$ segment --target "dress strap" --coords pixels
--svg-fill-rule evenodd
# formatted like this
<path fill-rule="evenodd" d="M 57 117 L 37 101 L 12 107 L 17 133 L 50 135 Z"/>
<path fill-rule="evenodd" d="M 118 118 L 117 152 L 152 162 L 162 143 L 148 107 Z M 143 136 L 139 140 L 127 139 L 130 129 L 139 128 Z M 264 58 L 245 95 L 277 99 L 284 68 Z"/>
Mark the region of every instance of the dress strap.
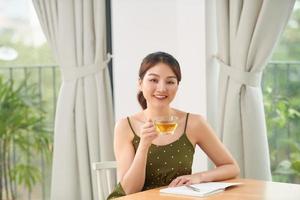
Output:
<path fill-rule="evenodd" d="M 187 113 L 185 122 L 184 133 L 186 133 L 187 123 L 188 121 L 189 113 Z"/>
<path fill-rule="evenodd" d="M 135 136 L 137 136 L 137 135 L 134 130 L 131 124 L 130 119 L 131 118 L 127 117 L 127 120 L 130 127 Z"/>

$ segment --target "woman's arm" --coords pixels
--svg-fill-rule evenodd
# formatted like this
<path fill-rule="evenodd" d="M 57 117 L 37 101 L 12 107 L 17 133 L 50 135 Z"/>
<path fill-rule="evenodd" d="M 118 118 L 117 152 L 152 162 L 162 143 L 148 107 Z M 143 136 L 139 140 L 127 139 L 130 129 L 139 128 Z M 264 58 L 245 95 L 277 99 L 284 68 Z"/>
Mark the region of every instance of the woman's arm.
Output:
<path fill-rule="evenodd" d="M 201 147 L 201 148 L 213 162 L 217 166 L 213 169 L 206 171 L 189 175 L 179 177 L 172 182 L 169 186 L 176 186 L 186 184 L 191 184 L 203 182 L 216 181 L 224 180 L 237 177 L 239 174 L 239 168 L 236 162 L 229 152 L 215 134 L 212 129 L 209 125 L 202 117 L 197 115 L 193 115 L 189 121 L 189 130 L 188 128 L 190 138 L 193 142 Z"/>
<path fill-rule="evenodd" d="M 141 131 L 141 140 L 136 152 L 132 144 L 132 138 L 129 133 L 132 132 L 126 119 L 122 119 L 116 124 L 115 129 L 114 149 L 117 162 L 118 166 L 117 171 L 119 180 L 126 194 L 129 194 L 141 191 L 144 185 L 145 179 L 146 168 L 147 156 L 148 150 L 150 146 L 152 141 L 157 135 L 153 126 L 150 122 L 145 123 Z"/>

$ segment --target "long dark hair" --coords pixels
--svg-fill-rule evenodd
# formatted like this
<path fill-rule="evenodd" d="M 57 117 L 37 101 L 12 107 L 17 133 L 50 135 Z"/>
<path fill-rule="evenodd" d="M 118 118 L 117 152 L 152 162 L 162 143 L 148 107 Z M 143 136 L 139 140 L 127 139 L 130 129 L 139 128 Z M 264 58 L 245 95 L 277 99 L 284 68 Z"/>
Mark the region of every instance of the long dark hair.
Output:
<path fill-rule="evenodd" d="M 139 79 L 142 80 L 143 80 L 144 76 L 148 70 L 154 66 L 159 63 L 163 63 L 169 66 L 170 68 L 174 73 L 177 79 L 178 83 L 181 81 L 181 73 L 180 66 L 177 60 L 171 55 L 167 53 L 163 52 L 155 52 L 146 56 L 143 60 L 140 66 L 139 73 Z M 137 95 L 137 98 L 143 110 L 147 108 L 147 103 L 142 91 L 139 91 Z"/>

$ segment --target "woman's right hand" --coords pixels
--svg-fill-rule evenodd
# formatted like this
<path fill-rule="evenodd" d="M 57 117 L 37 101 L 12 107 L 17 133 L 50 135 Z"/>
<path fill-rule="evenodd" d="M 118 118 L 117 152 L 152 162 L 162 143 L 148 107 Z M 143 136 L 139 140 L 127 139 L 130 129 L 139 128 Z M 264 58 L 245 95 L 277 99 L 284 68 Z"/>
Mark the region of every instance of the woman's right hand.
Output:
<path fill-rule="evenodd" d="M 151 145 L 153 140 L 158 137 L 158 132 L 157 132 L 153 123 L 151 120 L 149 120 L 141 127 L 140 136 L 141 140 L 140 141 L 140 145 L 147 148 Z"/>

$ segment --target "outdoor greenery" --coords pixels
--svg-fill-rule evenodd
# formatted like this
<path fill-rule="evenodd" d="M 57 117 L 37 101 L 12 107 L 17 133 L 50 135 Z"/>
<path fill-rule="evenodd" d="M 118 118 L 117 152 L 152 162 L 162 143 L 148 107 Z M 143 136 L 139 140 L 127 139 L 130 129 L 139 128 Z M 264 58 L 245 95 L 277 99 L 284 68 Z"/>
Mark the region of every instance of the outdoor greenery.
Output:
<path fill-rule="evenodd" d="M 15 49 L 18 53 L 18 57 L 14 60 L 10 61 L 0 60 L 0 91 L 4 91 L 8 94 L 2 94 L 13 99 L 4 99 L 6 101 L 0 109 L 0 162 L 0 199 L 10 200 L 19 199 L 45 200 L 50 198 L 50 190 L 53 130 L 56 99 L 59 88 L 60 80 L 59 70 L 56 66 L 52 51 L 47 43 L 37 46 L 31 44 L 27 44 L 21 40 L 16 40 L 14 37 L 16 33 L 14 29 L 0 29 L 0 47 L 5 46 Z M 4 133 L 1 127 L 7 128 Z M 2 118 L 7 119 L 7 121 L 2 121 Z M 0 93 L 0 102 L 2 97 Z M 21 119 L 24 121 L 16 121 Z"/>
<path fill-rule="evenodd" d="M 277 47 L 272 57 L 273 62 L 269 63 L 264 73 L 263 82 L 263 89 L 266 118 L 270 151 L 271 168 L 274 181 L 300 183 L 300 1 L 297 0 L 293 13 Z"/>
<path fill-rule="evenodd" d="M 44 122 L 44 117 L 45 113 L 41 110 L 38 96 L 34 85 L 26 85 L 26 79 L 20 84 L 16 86 L 13 82 L 6 81 L 0 76 L 0 200 L 13 200 L 17 199 L 17 189 L 18 185 L 24 186 L 31 190 L 36 183 L 41 180 L 41 174 L 40 170 L 34 161 L 37 156 L 42 155 L 44 159 L 50 163 L 52 145 L 52 141 L 48 131 L 45 129 Z"/>
<path fill-rule="evenodd" d="M 271 171 L 272 169 L 273 179 L 274 181 L 300 183 L 300 146 L 299 142 L 300 136 L 299 130 L 300 114 L 300 105 L 299 107 L 300 96 L 296 96 L 292 95 L 290 99 L 285 95 L 280 94 L 280 90 L 273 90 L 270 86 L 266 86 L 264 94 L 264 99 L 267 125 L 268 129 L 268 137 L 270 149 Z M 278 69 L 275 75 L 274 73 L 273 76 L 280 75 L 280 71 L 287 72 L 286 66 L 281 66 L 282 70 Z M 300 65 L 296 66 L 300 73 Z M 296 84 L 300 87 L 300 79 Z M 272 74 L 272 70 L 268 72 Z M 287 84 L 292 85 L 291 82 Z"/>
<path fill-rule="evenodd" d="M 278 60 L 285 61 L 299 61 L 300 59 L 300 0 L 296 0 L 296 1 L 293 12 L 290 18 L 286 28 L 272 56 L 271 60 L 280 61 Z"/>
<path fill-rule="evenodd" d="M 34 46 L 25 44 L 23 41 L 15 41 L 13 38 L 13 34 L 14 30 L 8 29 L 10 30 L 5 30 L 0 32 L 0 46 L 5 46 L 10 47 L 18 51 L 18 56 L 15 60 L 9 61 L 5 61 L 0 59 L 0 67 L 7 66 L 23 66 L 44 65 L 52 65 L 56 63 L 52 52 L 47 43 L 42 44 L 44 45 L 38 46 Z"/>
<path fill-rule="evenodd" d="M 48 180 L 50 175 L 52 150 L 53 124 L 56 97 L 55 93 L 58 91 L 60 75 L 53 77 L 54 73 L 52 69 L 42 68 L 41 76 L 38 75 L 38 70 L 27 70 L 30 74 L 28 79 L 24 75 L 24 70 L 14 71 L 13 76 L 14 84 L 11 80 L 10 71 L 3 68 L 15 66 L 55 65 L 55 60 L 47 43 L 40 46 L 33 46 L 25 44 L 21 41 L 15 41 L 12 37 L 14 30 L 0 30 L 0 46 L 8 46 L 17 50 L 19 56 L 14 61 L 6 61 L 0 60 L 0 200 L 21 198 L 18 192 L 18 185 L 25 186 L 30 192 L 37 183 L 43 183 L 46 189 L 39 199 L 48 199 L 50 185 Z M 271 168 L 274 181 L 300 183 L 300 59 L 300 0 L 297 0 L 293 14 L 280 40 L 264 73 L 263 84 L 264 101 L 270 151 Z M 39 163 L 41 158 L 48 162 L 47 167 L 42 168 Z M 48 171 L 43 175 L 40 170 Z M 37 87 L 43 88 L 39 93 Z"/>

